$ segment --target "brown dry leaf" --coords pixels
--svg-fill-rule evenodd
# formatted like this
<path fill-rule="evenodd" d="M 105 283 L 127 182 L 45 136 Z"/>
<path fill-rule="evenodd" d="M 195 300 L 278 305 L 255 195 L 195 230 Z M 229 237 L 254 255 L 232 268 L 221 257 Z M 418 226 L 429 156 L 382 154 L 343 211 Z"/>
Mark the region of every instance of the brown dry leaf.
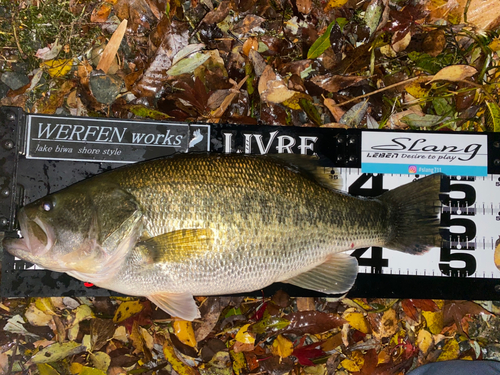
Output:
<path fill-rule="evenodd" d="M 78 66 L 77 73 L 80 80 L 80 83 L 84 86 L 88 86 L 89 84 L 90 73 L 91 73 L 93 69 L 91 65 L 88 60 L 83 60 Z"/>
<path fill-rule="evenodd" d="M 435 57 L 439 55 L 443 50 L 446 44 L 445 32 L 441 29 L 437 29 L 439 30 L 434 30 L 428 33 L 423 42 L 422 47 L 423 51 L 430 55 L 430 56 Z"/>
<path fill-rule="evenodd" d="M 105 22 L 108 18 L 113 8 L 113 5 L 107 2 L 103 2 L 92 11 L 91 18 L 91 22 L 95 22 L 100 23 Z"/>
<path fill-rule="evenodd" d="M 450 81 L 454 82 L 464 80 L 464 79 L 472 76 L 478 72 L 474 67 L 467 65 L 453 65 L 444 68 L 439 71 L 434 76 L 428 83 L 429 84 L 432 82 L 440 80 Z"/>
<path fill-rule="evenodd" d="M 296 3 L 298 11 L 304 14 L 308 14 L 311 12 L 312 4 L 312 0 L 297 0 Z"/>
<path fill-rule="evenodd" d="M 352 86 L 358 83 L 367 79 L 366 77 L 356 76 L 351 76 L 335 75 L 327 74 L 313 77 L 310 81 L 327 91 L 334 93 Z"/>
<path fill-rule="evenodd" d="M 252 14 L 249 14 L 235 26 L 232 31 L 236 34 L 244 34 L 249 32 L 253 29 L 259 26 L 265 19 L 256 15 Z"/>
<path fill-rule="evenodd" d="M 289 90 L 282 79 L 276 75 L 276 74 L 270 66 L 267 66 L 259 79 L 258 88 L 259 93 L 263 102 L 269 102 L 278 104 L 283 102 L 289 99 L 294 96 L 298 92 L 291 90 Z"/>
<path fill-rule="evenodd" d="M 345 113 L 346 111 L 341 108 L 342 107 L 337 106 L 337 104 L 333 99 L 327 98 L 325 99 L 324 100 L 324 104 L 329 110 L 332 114 L 336 122 L 339 123 L 340 120 Z M 346 127 L 346 125 L 342 124 L 341 123 L 342 127 Z"/>
<path fill-rule="evenodd" d="M 219 108 L 218 108 L 214 111 L 212 111 L 211 116 L 216 119 L 220 119 L 228 107 L 232 102 L 240 93 L 239 91 L 248 78 L 248 76 L 245 76 L 237 85 L 234 81 L 234 86 L 230 90 L 230 92 L 223 101 Z"/>
<path fill-rule="evenodd" d="M 468 5 L 467 20 L 467 22 L 474 25 L 480 30 L 492 30 L 500 25 L 500 2 L 496 1 L 472 0 L 468 3 L 469 0 L 452 0 L 454 1 L 440 2 L 429 2 L 427 7 L 430 11 L 430 16 L 428 20 L 431 24 L 440 19 L 454 19 L 455 22 L 465 21 L 463 18 L 465 7 Z"/>
<path fill-rule="evenodd" d="M 209 11 L 202 20 L 202 22 L 207 24 L 209 25 L 218 23 L 224 20 L 228 15 L 232 7 L 231 4 L 232 3 L 228 0 L 223 0 L 216 9 Z"/>
<path fill-rule="evenodd" d="M 188 44 L 189 32 L 187 23 L 185 23 L 174 20 L 164 27 L 165 32 L 160 44 L 156 52 L 154 59 L 150 65 L 145 71 L 142 77 L 134 86 L 132 90 L 138 96 L 154 96 L 163 86 L 169 77 L 166 73 L 168 69 L 172 66 L 172 61 L 175 55 Z M 163 17 L 162 22 L 165 19 L 168 17 Z M 170 22 L 168 20 L 164 22 Z"/>
<path fill-rule="evenodd" d="M 105 48 L 103 52 L 100 60 L 97 66 L 97 70 L 102 70 L 106 75 L 114 60 L 123 38 L 126 31 L 128 21 L 125 18 L 120 24 L 113 34 Z"/>
<path fill-rule="evenodd" d="M 409 30 L 402 38 L 396 33 L 394 34 L 392 38 L 393 42 L 391 45 L 392 50 L 397 53 L 398 53 L 405 50 L 408 46 L 410 42 L 412 37 L 412 34 Z"/>
<path fill-rule="evenodd" d="M 376 313 L 368 314 L 367 318 L 369 322 L 370 321 L 372 329 L 372 335 L 379 340 L 383 339 L 381 338 L 391 337 L 399 331 L 399 323 L 397 317 L 396 311 L 393 307 L 387 310 L 380 316 L 380 313 Z"/>
<path fill-rule="evenodd" d="M 312 297 L 297 297 L 296 302 L 298 311 L 304 311 L 315 310 L 315 305 L 314 298 Z"/>
<path fill-rule="evenodd" d="M 249 37 L 244 43 L 242 48 L 242 52 L 248 57 L 251 50 L 257 51 L 258 47 L 258 41 L 256 37 Z"/>

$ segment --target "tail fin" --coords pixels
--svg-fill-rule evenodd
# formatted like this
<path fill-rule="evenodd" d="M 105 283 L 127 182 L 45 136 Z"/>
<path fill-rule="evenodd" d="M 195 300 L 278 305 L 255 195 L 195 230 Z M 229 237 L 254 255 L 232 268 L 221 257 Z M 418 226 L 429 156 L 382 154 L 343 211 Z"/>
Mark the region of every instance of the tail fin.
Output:
<path fill-rule="evenodd" d="M 434 174 L 387 192 L 377 198 L 383 201 L 389 208 L 389 221 L 391 225 L 390 235 L 385 247 L 392 249 L 401 251 L 412 254 L 418 254 L 426 252 L 430 248 L 440 246 L 441 240 L 439 233 L 439 213 L 441 205 L 439 198 L 442 174 Z"/>

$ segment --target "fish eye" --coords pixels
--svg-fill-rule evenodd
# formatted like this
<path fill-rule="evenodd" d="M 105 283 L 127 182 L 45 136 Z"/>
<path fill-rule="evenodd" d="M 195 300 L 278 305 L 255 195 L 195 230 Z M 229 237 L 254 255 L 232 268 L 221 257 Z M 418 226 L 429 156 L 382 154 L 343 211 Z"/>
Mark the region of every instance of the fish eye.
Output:
<path fill-rule="evenodd" d="M 44 201 L 42 204 L 42 209 L 47 212 L 51 211 L 54 207 L 54 203 L 51 201 Z"/>

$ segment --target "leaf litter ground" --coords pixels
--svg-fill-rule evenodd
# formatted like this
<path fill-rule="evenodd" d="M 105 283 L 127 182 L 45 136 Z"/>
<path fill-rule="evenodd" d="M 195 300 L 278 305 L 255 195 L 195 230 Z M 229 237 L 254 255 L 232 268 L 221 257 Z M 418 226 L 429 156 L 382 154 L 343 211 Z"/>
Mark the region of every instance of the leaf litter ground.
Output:
<path fill-rule="evenodd" d="M 498 88 L 500 3 L 457 0 L 400 1 L 306 0 L 276 1 L 250 0 L 109 0 L 0 0 L 0 105 L 16 105 L 31 113 L 124 118 L 144 118 L 291 126 L 500 131 Z M 203 318 L 193 323 L 173 320 L 144 298 L 48 298 L 4 299 L 1 304 L 0 371 L 9 374 L 224 374 L 266 373 L 273 374 L 403 374 L 425 363 L 457 359 L 500 359 L 500 320 L 496 302 L 421 300 L 292 298 L 280 292 L 263 298 L 221 297 L 198 298 Z"/>

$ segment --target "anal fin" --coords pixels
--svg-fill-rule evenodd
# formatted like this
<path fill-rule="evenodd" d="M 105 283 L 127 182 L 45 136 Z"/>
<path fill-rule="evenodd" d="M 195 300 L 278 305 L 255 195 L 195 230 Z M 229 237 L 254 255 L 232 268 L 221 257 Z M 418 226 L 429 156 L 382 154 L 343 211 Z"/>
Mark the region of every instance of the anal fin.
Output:
<path fill-rule="evenodd" d="M 286 282 L 302 288 L 329 294 L 337 294 L 344 293 L 350 290 L 356 279 L 358 271 L 358 263 L 356 258 L 344 253 L 337 253 L 328 257 L 325 262 L 314 268 L 285 281 Z"/>
<path fill-rule="evenodd" d="M 177 317 L 186 320 L 190 321 L 201 317 L 200 313 L 192 294 L 188 293 L 155 293 L 146 297 L 161 309 L 168 313 L 173 317 Z"/>

